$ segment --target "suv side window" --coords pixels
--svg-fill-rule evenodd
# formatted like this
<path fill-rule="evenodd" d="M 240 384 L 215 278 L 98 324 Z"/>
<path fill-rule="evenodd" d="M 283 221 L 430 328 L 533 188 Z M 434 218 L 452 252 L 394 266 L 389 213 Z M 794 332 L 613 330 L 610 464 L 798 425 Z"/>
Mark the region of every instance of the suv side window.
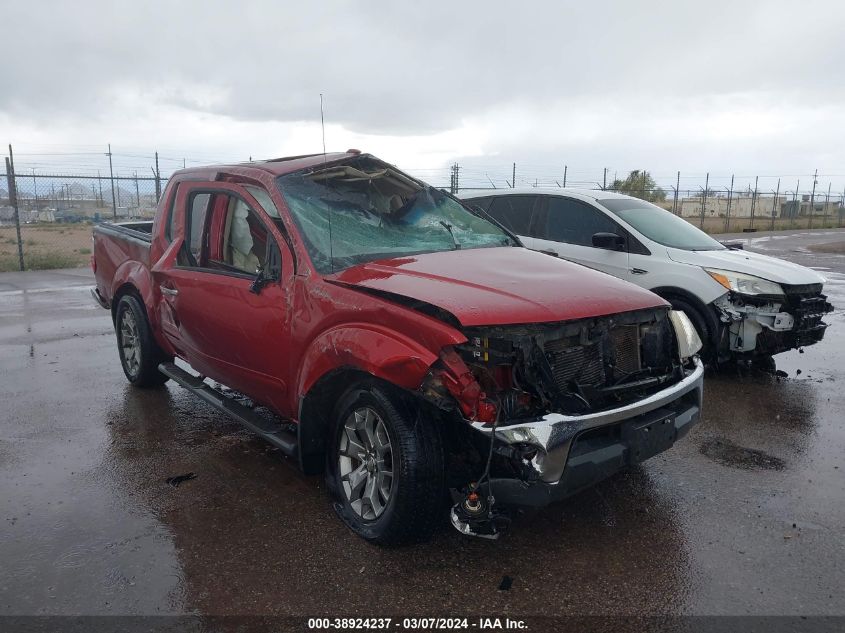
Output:
<path fill-rule="evenodd" d="M 490 215 L 513 233 L 524 236 L 529 235 L 529 230 L 536 201 L 538 197 L 533 195 L 507 195 L 494 198 L 488 210 Z"/>
<path fill-rule="evenodd" d="M 473 198 L 466 199 L 462 201 L 465 205 L 476 207 L 486 212 L 490 204 L 493 199 L 492 197 L 479 197 Z"/>
<path fill-rule="evenodd" d="M 548 198 L 548 205 L 546 226 L 540 228 L 540 238 L 571 244 L 592 247 L 592 236 L 596 233 L 603 232 L 614 233 L 624 235 L 620 227 L 602 212 L 585 203 L 568 198 L 554 196 Z"/>

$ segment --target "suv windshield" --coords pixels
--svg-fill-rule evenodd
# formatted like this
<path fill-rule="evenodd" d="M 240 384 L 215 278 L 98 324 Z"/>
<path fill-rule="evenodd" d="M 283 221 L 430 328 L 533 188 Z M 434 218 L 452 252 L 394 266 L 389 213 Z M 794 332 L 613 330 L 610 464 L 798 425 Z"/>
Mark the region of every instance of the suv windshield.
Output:
<path fill-rule="evenodd" d="M 724 246 L 685 220 L 651 203 L 635 198 L 610 198 L 596 201 L 622 219 L 646 237 L 665 246 L 691 251 L 706 250 L 724 250 Z"/>
<path fill-rule="evenodd" d="M 308 171 L 282 175 L 277 180 L 278 186 L 304 239 L 305 244 L 315 268 L 325 275 L 366 261 L 431 252 L 501 246 L 517 246 L 516 242 L 495 224 L 475 215 L 451 197 L 369 156 L 363 156 Z"/>

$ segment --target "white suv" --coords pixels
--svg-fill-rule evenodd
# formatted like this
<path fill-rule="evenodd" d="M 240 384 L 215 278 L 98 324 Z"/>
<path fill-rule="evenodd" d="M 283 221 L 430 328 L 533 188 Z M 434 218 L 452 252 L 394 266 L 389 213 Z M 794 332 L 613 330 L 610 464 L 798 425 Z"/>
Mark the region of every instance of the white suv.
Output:
<path fill-rule="evenodd" d="M 771 257 L 728 248 L 682 218 L 648 202 L 630 196 L 597 190 L 519 188 L 493 191 L 466 192 L 458 195 L 466 203 L 483 211 L 520 237 L 526 247 L 597 269 L 655 292 L 691 318 L 705 346 L 705 359 L 716 362 L 731 359 L 754 359 L 772 368 L 771 355 L 822 340 L 826 326 L 821 317 L 833 309 L 821 292 L 825 279 L 808 268 Z"/>

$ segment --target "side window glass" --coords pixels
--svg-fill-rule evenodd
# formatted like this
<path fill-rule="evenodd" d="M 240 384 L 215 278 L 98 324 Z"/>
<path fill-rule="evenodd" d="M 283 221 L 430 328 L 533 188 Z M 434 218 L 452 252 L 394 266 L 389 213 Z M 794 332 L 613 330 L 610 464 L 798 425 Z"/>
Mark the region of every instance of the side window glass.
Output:
<path fill-rule="evenodd" d="M 252 185 L 245 185 L 245 189 L 250 193 L 269 216 L 275 219 L 280 219 L 281 217 L 277 208 L 267 191 L 260 187 Z"/>
<path fill-rule="evenodd" d="M 228 266 L 252 275 L 265 266 L 268 238 L 268 232 L 260 220 L 256 212 L 251 208 L 240 198 L 229 196 L 223 232 L 222 256 L 224 264 Z"/>
<path fill-rule="evenodd" d="M 494 198 L 488 210 L 489 214 L 512 232 L 518 235 L 528 235 L 529 228 L 536 196 L 513 196 L 507 195 Z"/>
<path fill-rule="evenodd" d="M 487 211 L 493 198 L 489 197 L 480 197 L 478 198 L 472 198 L 462 201 L 469 206 L 479 208 L 484 211 Z"/>
<path fill-rule="evenodd" d="M 185 266 L 199 266 L 203 265 L 202 257 L 204 229 L 211 195 L 207 193 L 198 193 L 189 198 L 186 212 L 185 245 L 178 257 L 178 264 Z"/>
<path fill-rule="evenodd" d="M 165 236 L 168 242 L 172 241 L 176 222 L 176 201 L 178 193 L 178 184 L 173 186 L 173 191 L 166 190 L 165 195 L 169 197 L 170 203 L 167 210 L 165 232 Z"/>
<path fill-rule="evenodd" d="M 592 247 L 592 236 L 598 232 L 619 233 L 619 229 L 615 223 L 603 213 L 588 205 L 571 199 L 558 197 L 549 197 L 548 204 L 547 222 L 545 234 L 545 239 L 572 244 Z"/>

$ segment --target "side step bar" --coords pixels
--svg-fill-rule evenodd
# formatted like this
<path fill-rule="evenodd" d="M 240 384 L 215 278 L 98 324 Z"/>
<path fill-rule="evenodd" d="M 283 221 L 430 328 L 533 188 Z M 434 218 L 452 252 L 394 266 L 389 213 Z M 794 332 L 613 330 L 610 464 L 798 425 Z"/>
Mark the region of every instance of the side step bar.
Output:
<path fill-rule="evenodd" d="M 225 396 L 200 379 L 183 370 L 173 363 L 163 363 L 158 366 L 159 371 L 219 410 L 227 414 L 236 421 L 280 450 L 286 455 L 293 458 L 298 458 L 298 443 L 296 435 L 267 419 L 257 414 L 248 408 Z"/>

